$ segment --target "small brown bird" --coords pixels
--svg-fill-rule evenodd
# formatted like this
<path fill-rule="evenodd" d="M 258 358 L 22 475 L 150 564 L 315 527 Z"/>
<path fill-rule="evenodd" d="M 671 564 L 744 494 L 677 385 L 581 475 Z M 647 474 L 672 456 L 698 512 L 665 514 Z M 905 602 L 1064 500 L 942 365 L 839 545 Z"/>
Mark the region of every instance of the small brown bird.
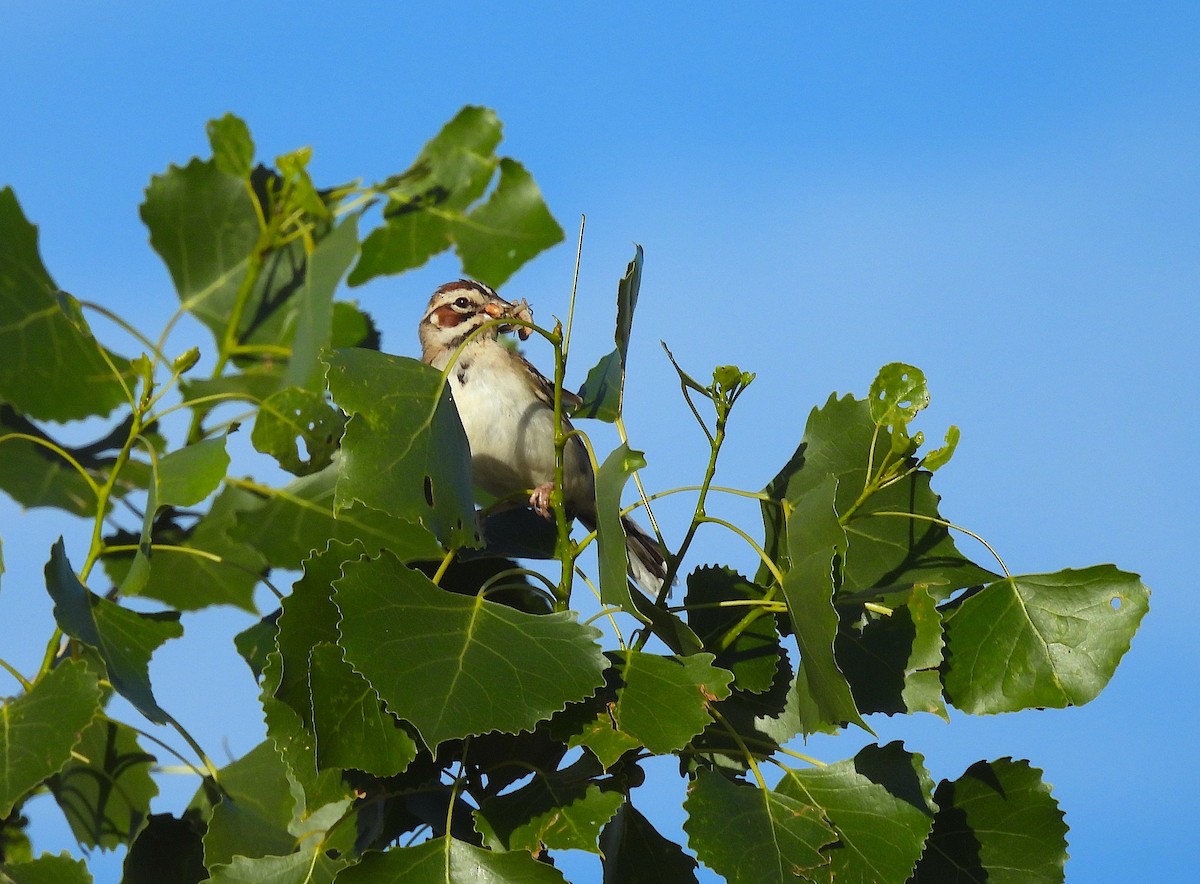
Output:
<path fill-rule="evenodd" d="M 469 443 L 474 484 L 500 499 L 531 490 L 529 505 L 545 518 L 552 518 L 549 502 L 555 470 L 553 394 L 555 386 L 522 356 L 498 340 L 498 334 L 514 327 L 494 324 L 474 336 L 460 354 L 448 378 L 452 394 Z M 531 321 L 532 315 L 526 302 L 510 303 L 485 284 L 463 279 L 437 288 L 418 327 L 424 362 L 443 371 L 460 345 L 475 331 L 491 320 L 510 318 Z M 583 443 L 574 436 L 564 451 L 564 499 L 568 513 L 592 531 L 596 524 L 594 477 Z M 629 575 L 646 594 L 656 596 L 666 575 L 665 559 L 656 541 L 629 517 L 622 517 L 629 557 Z M 564 405 L 579 403 L 577 395 L 563 390 Z M 519 326 L 522 338 L 528 337 L 528 329 Z M 572 429 L 564 415 L 563 426 Z"/>

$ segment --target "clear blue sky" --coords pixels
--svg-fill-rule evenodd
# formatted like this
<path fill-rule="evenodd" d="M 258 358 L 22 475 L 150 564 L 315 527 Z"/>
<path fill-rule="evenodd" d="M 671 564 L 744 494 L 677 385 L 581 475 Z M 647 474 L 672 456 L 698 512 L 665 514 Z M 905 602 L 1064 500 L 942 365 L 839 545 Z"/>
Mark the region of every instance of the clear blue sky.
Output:
<path fill-rule="evenodd" d="M 43 258 L 60 286 L 159 330 L 176 301 L 136 212 L 150 175 L 205 150 L 204 121 L 232 110 L 248 121 L 263 158 L 311 144 L 316 178 L 326 184 L 399 172 L 437 128 L 466 102 L 492 105 L 507 125 L 503 151 L 527 164 L 568 231 L 587 213 L 573 381 L 611 345 L 612 295 L 635 240 L 647 250 L 626 405 L 634 444 L 648 451 L 647 483 L 657 489 L 695 482 L 703 471 L 704 439 L 691 431 L 659 338 L 697 375 L 731 362 L 760 375 L 740 404 L 719 481 L 758 489 L 794 449 L 809 409 L 834 391 L 864 393 L 878 366 L 899 359 L 924 368 L 934 395 L 923 426 L 936 439 L 950 422 L 964 434 L 955 461 L 936 477 L 946 516 L 986 536 L 1017 573 L 1109 562 L 1140 573 L 1154 592 L 1151 612 L 1107 692 L 1084 709 L 941 722 L 931 717 L 874 722 L 883 739 L 904 738 L 938 777 L 955 777 L 974 759 L 1015 755 L 1044 769 L 1071 825 L 1068 881 L 1181 880 L 1194 869 L 1197 594 L 1189 563 L 1199 527 L 1194 513 L 1200 262 L 1200 7 L 1191 2 L 764 4 L 393 4 L 212 3 L 7 3 L 0 7 L 0 175 L 41 230 Z M 254 690 L 227 641 L 249 618 L 218 611 L 185 618 L 188 636 L 160 651 L 153 672 L 161 698 L 215 755 L 242 754 L 262 737 Z M 22 514 L 5 498 L 0 523 L 8 569 L 0 586 L 0 655 L 33 672 L 52 624 L 40 574 L 63 520 L 44 511 Z M 449 258 L 353 293 L 381 324 L 388 351 L 415 354 L 414 322 L 431 288 L 460 272 Z M 519 273 L 504 290 L 546 315 L 565 312 L 574 249 L 562 245 Z M 69 835 L 46 803 L 35 804 L 37 848 L 71 848 Z M 745 552 L 714 534 L 696 559 L 751 567 Z M 852 755 L 865 738 L 855 733 L 809 745 L 828 761 Z M 160 808 L 178 810 L 195 783 L 167 784 Z M 84 526 L 67 524 L 67 548 L 82 557 Z M 95 863 L 98 881 L 114 878 L 112 861 Z"/>

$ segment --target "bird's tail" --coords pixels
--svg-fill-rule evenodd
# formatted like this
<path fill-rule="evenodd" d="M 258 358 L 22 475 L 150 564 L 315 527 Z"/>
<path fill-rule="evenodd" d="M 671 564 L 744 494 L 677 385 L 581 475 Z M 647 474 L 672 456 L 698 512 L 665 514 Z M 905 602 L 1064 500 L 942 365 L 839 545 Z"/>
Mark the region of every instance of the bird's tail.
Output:
<path fill-rule="evenodd" d="M 628 557 L 628 574 L 637 586 L 650 598 L 657 598 L 665 578 L 667 569 L 665 557 L 657 541 L 629 516 L 621 516 L 621 523 L 625 534 Z M 595 524 L 581 514 L 578 519 L 590 530 L 595 530 Z"/>

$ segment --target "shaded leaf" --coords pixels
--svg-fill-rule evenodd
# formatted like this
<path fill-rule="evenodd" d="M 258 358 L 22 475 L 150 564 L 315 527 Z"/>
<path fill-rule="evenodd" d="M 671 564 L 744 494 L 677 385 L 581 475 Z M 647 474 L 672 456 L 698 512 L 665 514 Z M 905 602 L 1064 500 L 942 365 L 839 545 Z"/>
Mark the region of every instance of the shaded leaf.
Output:
<path fill-rule="evenodd" d="M 277 610 L 262 618 L 256 623 L 234 636 L 234 644 L 239 654 L 248 664 L 256 680 L 261 678 L 269 654 L 275 650 L 278 630 L 277 621 L 281 611 Z"/>
<path fill-rule="evenodd" d="M 463 841 L 443 836 L 414 847 L 399 848 L 365 855 L 361 862 L 342 871 L 337 878 L 338 884 L 392 884 L 398 880 L 409 884 L 459 884 L 472 881 L 503 882 L 507 884 L 563 884 L 564 879 L 557 869 L 533 859 L 527 852 L 496 852 L 477 847 Z"/>
<path fill-rule="evenodd" d="M 294 816 L 294 801 L 284 764 L 269 742 L 263 742 L 242 757 L 221 769 L 219 779 L 222 792 L 211 813 L 203 839 L 205 864 L 208 868 L 232 862 L 234 856 L 254 857 L 290 854 L 295 846 L 295 836 L 288 830 Z M 203 785 L 191 804 L 202 808 L 210 804 Z"/>
<path fill-rule="evenodd" d="M 384 553 L 380 558 L 348 563 L 336 585 L 335 602 L 342 615 L 341 640 L 348 661 L 367 678 L 393 713 L 413 724 L 431 750 L 443 741 L 496 730 L 511 732 L 529 729 L 568 703 L 590 695 L 602 684 L 605 661 L 595 641 L 600 631 L 577 623 L 574 612 L 533 616 L 484 599 L 448 593 L 417 572 L 404 567 L 395 557 Z"/>
<path fill-rule="evenodd" d="M 977 761 L 957 781 L 941 781 L 933 797 L 939 809 L 926 847 L 912 879 L 913 884 L 937 884 L 947 880 L 986 881 L 990 884 L 1055 884 L 1064 880 L 1064 866 L 1067 858 L 1066 823 L 1048 785 L 1041 779 L 1041 772 L 1024 761 L 1003 758 L 992 762 Z"/>
<path fill-rule="evenodd" d="M 695 884 L 697 862 L 685 853 L 680 846 L 660 835 L 646 818 L 629 803 L 621 806 L 602 832 L 600 843 L 602 854 L 605 884 Z"/>
<path fill-rule="evenodd" d="M 82 661 L 66 660 L 39 679 L 29 691 L 0 705 L 0 819 L 5 818 L 27 792 L 64 767 L 69 762 L 72 750 L 100 708 L 100 692 L 96 677 Z"/>
<path fill-rule="evenodd" d="M 262 402 L 256 416 L 250 439 L 256 450 L 274 457 L 283 469 L 297 476 L 318 472 L 331 464 L 346 420 L 340 411 L 331 407 L 322 394 L 297 387 L 286 387 L 275 392 Z"/>
<path fill-rule="evenodd" d="M 776 792 L 822 809 L 840 838 L 828 849 L 835 881 L 868 884 L 902 884 L 907 881 L 923 849 L 934 820 L 933 783 L 920 756 L 906 752 L 898 741 L 882 746 L 867 745 L 854 758 L 831 765 L 787 772 Z"/>
<path fill-rule="evenodd" d="M 623 379 L 623 369 L 620 351 L 615 349 L 600 360 L 588 373 L 584 383 L 579 392 L 581 403 L 574 411 L 574 416 L 600 420 L 611 423 L 620 417 Z"/>
<path fill-rule="evenodd" d="M 946 624 L 947 664 L 944 680 L 947 694 L 954 706 L 975 714 L 1015 711 L 1026 708 L 1080 706 L 1095 698 L 1109 681 L 1149 606 L 1149 591 L 1135 574 L 1120 571 L 1111 565 L 1100 565 L 1080 570 L 1068 569 L 1053 574 L 1020 576 L 998 581 L 953 605 Z"/>
<path fill-rule="evenodd" d="M 10 437 L 0 443 L 0 487 L 18 503 L 27 508 L 42 506 L 58 508 L 79 516 L 94 515 L 98 501 L 87 481 L 75 468 L 47 447 L 21 438 Z M 54 440 L 39 428 L 19 415 L 8 404 L 0 404 L 0 438 L 15 433 L 31 435 L 64 449 L 79 461 L 78 452 Z M 98 477 L 89 469 L 94 481 Z"/>
<path fill-rule="evenodd" d="M 82 315 L 78 301 L 59 290 L 44 267 L 39 254 L 37 228 L 26 219 L 11 187 L 0 188 L 0 325 L 0 398 L 31 418 L 61 422 L 110 413 L 118 405 L 126 402 L 126 393 Z M 123 358 L 108 354 L 117 370 L 131 379 L 128 361 Z"/>
<path fill-rule="evenodd" d="M 617 729 L 634 737 L 655 754 L 665 754 L 681 749 L 708 724 L 711 718 L 707 704 L 729 697 L 732 673 L 712 665 L 715 656 L 708 653 L 700 653 L 687 657 L 665 657 L 643 652 L 629 650 L 614 653 L 614 657 L 621 661 L 621 678 L 624 684 L 619 690 L 612 716 Z"/>
<path fill-rule="evenodd" d="M 153 698 L 147 667 L 153 651 L 165 641 L 183 635 L 178 611 L 150 614 L 136 613 L 91 593 L 77 578 L 66 556 L 62 538 L 53 545 L 50 562 L 45 567 L 47 589 L 54 601 L 54 617 L 64 633 L 94 649 L 103 661 L 112 686 L 152 722 L 165 724 L 169 717 Z"/>
<path fill-rule="evenodd" d="M 683 826 L 689 837 L 689 845 L 704 864 L 725 877 L 730 884 L 757 884 L 792 881 L 798 876 L 808 880 L 832 881 L 828 856 L 821 850 L 838 837 L 825 821 L 819 809 L 791 797 L 729 780 L 717 773 L 702 769 L 692 784 L 684 804 L 688 817 Z"/>
<path fill-rule="evenodd" d="M 203 864 L 202 826 L 195 811 L 188 811 L 182 819 L 165 814 L 152 814 L 132 844 L 124 862 L 122 884 L 160 884 L 165 881 L 181 884 L 195 884 L 209 876 Z"/>
<path fill-rule="evenodd" d="M 465 219 L 452 221 L 449 232 L 456 242 L 456 249 L 466 274 L 495 286 L 502 284 L 520 267 L 538 254 L 564 238 L 563 231 L 551 214 L 536 183 L 521 163 L 508 158 L 502 158 L 499 163 L 500 175 L 498 184 L 486 201 L 469 212 Z"/>
<path fill-rule="evenodd" d="M 83 734 L 72 753 L 72 760 L 49 783 L 50 789 L 66 817 L 77 840 L 86 847 L 98 847 L 108 850 L 129 842 L 141 827 L 148 814 L 151 800 L 159 791 L 149 773 L 156 759 L 143 751 L 137 742 L 136 733 L 128 726 L 103 718 L 96 718 Z"/>
<path fill-rule="evenodd" d="M 336 492 L 336 507 L 341 511 L 357 501 L 400 518 L 425 524 L 437 537 L 450 546 L 477 545 L 468 444 L 447 386 L 438 371 L 420 361 L 360 349 L 339 350 L 327 357 L 329 389 L 338 405 L 352 415 L 343 438 Z"/>
<path fill-rule="evenodd" d="M 686 598 L 690 625 L 704 643 L 704 647 L 716 655 L 714 664 L 734 673 L 734 687 L 742 691 L 762 692 L 771 688 L 782 651 L 773 615 L 759 616 L 726 647 L 722 647 L 724 637 L 756 608 L 746 606 L 716 607 L 723 602 L 753 601 L 762 599 L 765 590 L 728 568 L 707 567 L 695 569 L 687 578 L 688 591 Z"/>

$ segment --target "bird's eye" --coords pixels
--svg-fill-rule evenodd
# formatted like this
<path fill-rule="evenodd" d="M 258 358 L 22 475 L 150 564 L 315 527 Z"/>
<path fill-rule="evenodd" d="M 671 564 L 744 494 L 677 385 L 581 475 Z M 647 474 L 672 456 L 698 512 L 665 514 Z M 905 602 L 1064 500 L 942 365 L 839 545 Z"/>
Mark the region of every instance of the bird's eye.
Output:
<path fill-rule="evenodd" d="M 471 305 L 470 299 L 466 297 L 458 297 L 452 304 L 457 308 L 463 310 L 468 309 Z"/>

